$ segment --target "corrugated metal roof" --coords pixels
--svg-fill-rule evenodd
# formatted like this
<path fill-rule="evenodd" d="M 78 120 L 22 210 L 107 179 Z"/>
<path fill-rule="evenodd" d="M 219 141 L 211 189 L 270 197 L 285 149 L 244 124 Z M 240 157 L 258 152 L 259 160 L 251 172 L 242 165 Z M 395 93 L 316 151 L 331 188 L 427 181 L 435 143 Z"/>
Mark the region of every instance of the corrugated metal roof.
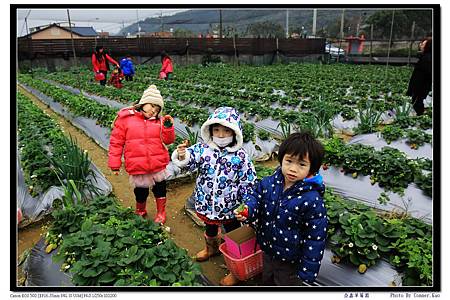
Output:
<path fill-rule="evenodd" d="M 96 36 L 98 35 L 96 31 L 91 27 L 72 27 L 72 30 L 73 32 L 82 36 Z M 63 28 L 70 31 L 70 29 L 69 27 L 65 27 Z"/>

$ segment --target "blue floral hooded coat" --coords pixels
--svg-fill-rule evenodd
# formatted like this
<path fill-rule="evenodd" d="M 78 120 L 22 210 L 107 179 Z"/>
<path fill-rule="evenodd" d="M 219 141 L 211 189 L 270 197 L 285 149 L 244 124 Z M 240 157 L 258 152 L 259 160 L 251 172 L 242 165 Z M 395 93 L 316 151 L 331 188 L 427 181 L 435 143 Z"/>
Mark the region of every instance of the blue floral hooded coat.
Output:
<path fill-rule="evenodd" d="M 233 210 L 242 203 L 242 196 L 247 193 L 250 192 L 256 179 L 256 174 L 253 164 L 245 150 L 242 148 L 243 140 L 241 123 L 239 114 L 235 109 L 228 107 L 220 107 L 211 114 L 206 122 L 201 126 L 201 133 L 204 143 L 198 143 L 186 149 L 186 158 L 182 161 L 178 160 L 178 154 L 176 149 L 172 155 L 172 160 L 174 164 L 182 168 L 186 167 L 192 172 L 198 171 L 199 173 L 196 181 L 195 192 L 195 208 L 197 212 L 210 220 L 219 221 L 229 220 L 235 218 Z M 235 134 L 236 140 L 236 144 L 221 149 L 213 142 L 208 128 L 213 124 L 220 124 L 233 130 Z"/>
<path fill-rule="evenodd" d="M 321 174 L 299 181 L 283 192 L 284 184 L 284 177 L 279 167 L 273 175 L 264 178 L 258 183 L 253 191 L 244 197 L 244 201 L 248 207 L 249 215 L 247 221 L 255 226 L 258 242 L 262 250 L 268 255 L 279 260 L 292 263 L 298 266 L 297 276 L 307 282 L 313 282 L 318 274 L 325 247 L 328 223 L 326 209 L 323 201 L 324 187 Z"/>

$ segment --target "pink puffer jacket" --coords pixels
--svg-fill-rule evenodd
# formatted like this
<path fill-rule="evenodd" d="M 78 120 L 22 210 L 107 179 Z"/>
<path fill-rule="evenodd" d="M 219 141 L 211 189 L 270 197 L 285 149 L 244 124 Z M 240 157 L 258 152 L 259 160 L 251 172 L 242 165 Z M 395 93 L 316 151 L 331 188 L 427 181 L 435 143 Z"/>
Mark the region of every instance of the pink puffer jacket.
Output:
<path fill-rule="evenodd" d="M 142 113 L 137 111 L 132 108 L 124 108 L 118 112 L 118 116 L 115 122 L 110 138 L 108 166 L 114 170 L 121 168 L 121 162 L 122 152 L 124 155 L 126 172 L 131 175 L 146 174 L 160 171 L 165 169 L 169 162 L 169 154 L 164 144 L 168 145 L 173 143 L 175 139 L 174 127 L 165 128 L 162 124 L 161 118 L 155 119 L 145 119 Z"/>

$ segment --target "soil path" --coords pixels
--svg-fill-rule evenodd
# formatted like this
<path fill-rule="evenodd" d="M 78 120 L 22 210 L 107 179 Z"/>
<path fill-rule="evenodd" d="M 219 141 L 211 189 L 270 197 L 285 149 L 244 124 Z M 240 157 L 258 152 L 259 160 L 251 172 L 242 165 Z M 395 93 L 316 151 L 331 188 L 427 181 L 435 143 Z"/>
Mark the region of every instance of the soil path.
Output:
<path fill-rule="evenodd" d="M 175 241 L 177 245 L 187 250 L 189 255 L 193 256 L 204 247 L 203 230 L 200 226 L 196 225 L 189 216 L 185 214 L 184 205 L 186 200 L 191 194 L 194 188 L 194 178 L 185 178 L 178 180 L 173 180 L 168 182 L 167 196 L 167 220 L 165 226 L 170 227 L 170 237 Z M 113 193 L 121 202 L 126 207 L 135 207 L 134 193 L 129 183 L 127 173 L 122 169 L 118 176 L 114 175 L 107 166 L 107 151 L 102 148 L 95 142 L 64 118 L 54 112 L 34 96 L 19 86 L 18 88 L 26 95 L 38 106 L 58 122 L 65 133 L 75 138 L 79 147 L 84 150 L 87 150 L 92 161 L 106 177 L 113 186 Z M 221 278 L 227 274 L 227 270 L 224 266 L 224 261 L 222 256 L 218 256 L 200 264 L 203 273 L 214 285 L 218 285 Z M 18 231 L 18 239 L 19 255 L 26 249 L 30 247 L 40 239 L 39 235 L 43 230 L 37 226 L 32 226 Z M 151 193 L 147 201 L 147 210 L 149 214 L 146 218 L 153 218 L 156 212 L 154 199 Z M 268 162 L 263 165 L 273 166 L 276 162 Z M 247 285 L 252 284 L 250 281 L 241 285 Z"/>

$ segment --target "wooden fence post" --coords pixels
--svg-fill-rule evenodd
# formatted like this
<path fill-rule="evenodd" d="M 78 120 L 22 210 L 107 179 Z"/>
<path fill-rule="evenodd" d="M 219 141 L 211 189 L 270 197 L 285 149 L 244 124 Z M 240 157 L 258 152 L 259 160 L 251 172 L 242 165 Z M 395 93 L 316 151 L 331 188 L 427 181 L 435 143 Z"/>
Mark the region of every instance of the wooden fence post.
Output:
<path fill-rule="evenodd" d="M 277 63 L 279 63 L 279 42 L 277 37 L 276 39 L 276 53 Z"/>
<path fill-rule="evenodd" d="M 369 58 L 370 56 L 369 65 L 370 65 L 372 61 L 372 51 L 373 35 L 373 24 L 371 24 L 370 42 L 370 54 Z"/>
<path fill-rule="evenodd" d="M 239 65 L 237 54 L 236 41 L 236 35 L 234 35 L 233 38 L 234 55 L 234 59 L 235 57 L 234 61 L 235 65 Z"/>
<path fill-rule="evenodd" d="M 411 32 L 410 45 L 409 44 L 408 59 L 408 66 L 410 66 L 410 62 L 411 56 L 412 47 L 414 36 L 415 25 L 415 21 L 413 21 Z"/>
<path fill-rule="evenodd" d="M 189 65 L 189 40 L 186 40 L 186 65 Z"/>

